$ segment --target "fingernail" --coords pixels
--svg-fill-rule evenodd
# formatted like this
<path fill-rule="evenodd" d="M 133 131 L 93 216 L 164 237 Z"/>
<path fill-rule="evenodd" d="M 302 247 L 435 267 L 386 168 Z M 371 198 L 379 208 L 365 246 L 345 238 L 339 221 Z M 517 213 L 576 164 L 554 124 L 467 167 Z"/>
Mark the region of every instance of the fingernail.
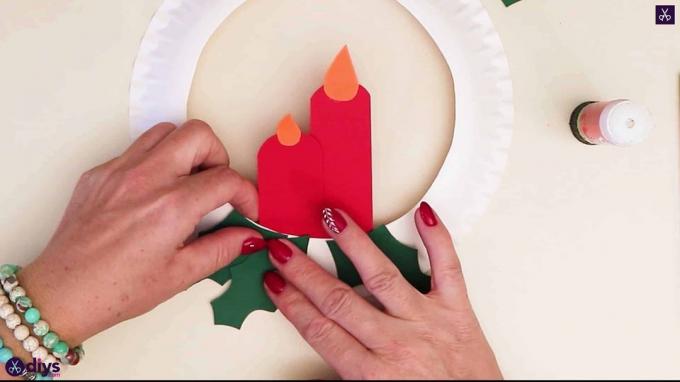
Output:
<path fill-rule="evenodd" d="M 340 233 L 347 227 L 347 223 L 343 216 L 337 210 L 330 208 L 324 208 L 322 212 L 323 219 L 324 223 L 328 228 L 332 232 L 336 234 Z"/>
<path fill-rule="evenodd" d="M 276 272 L 269 271 L 265 273 L 264 278 L 264 283 L 269 290 L 278 295 L 282 292 L 286 284 L 285 280 Z"/>
<path fill-rule="evenodd" d="M 241 254 L 245 255 L 254 253 L 260 251 L 266 247 L 266 243 L 264 239 L 257 237 L 252 237 L 245 240 L 242 245 Z"/>
<path fill-rule="evenodd" d="M 421 202 L 419 210 L 421 218 L 426 225 L 430 227 L 436 226 L 438 223 L 437 219 L 431 207 L 426 201 Z"/>
<path fill-rule="evenodd" d="M 289 261 L 293 254 L 292 250 L 284 243 L 277 239 L 267 241 L 267 245 L 269 250 L 273 258 L 279 263 L 284 264 Z"/>

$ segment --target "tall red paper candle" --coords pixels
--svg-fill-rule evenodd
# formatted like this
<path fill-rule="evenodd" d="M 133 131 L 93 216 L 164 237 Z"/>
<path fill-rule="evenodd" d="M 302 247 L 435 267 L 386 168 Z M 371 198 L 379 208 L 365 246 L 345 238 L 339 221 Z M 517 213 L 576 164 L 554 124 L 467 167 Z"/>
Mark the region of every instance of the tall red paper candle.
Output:
<path fill-rule="evenodd" d="M 324 208 L 323 197 L 323 155 L 321 147 L 315 137 L 301 134 L 300 129 L 291 116 L 287 115 L 279 123 L 276 134 L 265 141 L 258 153 L 259 223 L 267 228 L 283 233 L 302 236 L 307 235 L 318 237 L 328 236 L 321 226 L 320 211 Z"/>
<path fill-rule="evenodd" d="M 372 193 L 371 128 L 370 95 L 359 83 L 346 45 L 338 54 L 326 73 L 324 85 L 315 92 L 311 99 L 310 134 L 317 138 L 324 152 L 324 201 L 327 207 L 340 208 L 349 213 L 363 230 L 368 231 L 373 227 Z"/>

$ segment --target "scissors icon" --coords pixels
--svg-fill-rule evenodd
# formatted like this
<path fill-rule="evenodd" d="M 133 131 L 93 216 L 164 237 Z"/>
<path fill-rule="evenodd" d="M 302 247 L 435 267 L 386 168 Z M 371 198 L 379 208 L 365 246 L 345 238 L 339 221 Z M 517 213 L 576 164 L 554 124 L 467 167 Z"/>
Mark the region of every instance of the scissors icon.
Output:
<path fill-rule="evenodd" d="M 10 364 L 8 365 L 7 366 L 7 370 L 9 374 L 13 376 L 17 376 L 21 374 L 23 370 L 23 365 L 19 365 L 20 360 L 12 360 Z"/>
<path fill-rule="evenodd" d="M 671 15 L 668 14 L 669 8 L 661 8 L 661 12 L 664 14 L 658 16 L 659 20 L 662 22 L 670 22 L 671 18 Z"/>

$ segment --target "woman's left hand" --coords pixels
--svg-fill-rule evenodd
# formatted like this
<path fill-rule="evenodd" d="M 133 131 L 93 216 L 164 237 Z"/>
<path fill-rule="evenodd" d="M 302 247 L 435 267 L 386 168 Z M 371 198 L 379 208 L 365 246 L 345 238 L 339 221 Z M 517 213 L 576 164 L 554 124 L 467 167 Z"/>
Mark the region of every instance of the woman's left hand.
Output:
<path fill-rule="evenodd" d="M 351 288 L 328 273 L 288 242 L 277 240 L 268 242 L 271 258 L 279 273 L 273 272 L 267 273 L 264 280 L 269 296 L 309 343 L 344 379 L 501 379 L 502 375 L 469 302 L 459 260 L 448 232 L 429 206 L 423 203 L 416 213 L 415 223 L 428 251 L 432 270 L 432 291 L 425 295 L 420 293 L 403 278 L 393 263 L 374 245 L 366 234 L 342 211 L 326 210 L 324 222 L 329 233 L 356 267 L 366 287 L 385 307 L 384 311 L 375 308 L 354 292 Z"/>
<path fill-rule="evenodd" d="M 258 207 L 257 192 L 254 185 L 230 168 L 228 153 L 211 128 L 203 121 L 191 120 L 179 128 L 167 123 L 156 125 L 135 141 L 122 155 L 85 173 L 79 181 L 60 225 L 42 254 L 17 275 L 41 313 L 62 339 L 74 345 L 120 322 L 144 313 L 229 263 L 240 254 L 255 251 L 265 247 L 259 232 L 251 229 L 235 227 L 226 228 L 194 240 L 192 236 L 202 216 L 227 202 L 253 220 L 257 219 Z"/>

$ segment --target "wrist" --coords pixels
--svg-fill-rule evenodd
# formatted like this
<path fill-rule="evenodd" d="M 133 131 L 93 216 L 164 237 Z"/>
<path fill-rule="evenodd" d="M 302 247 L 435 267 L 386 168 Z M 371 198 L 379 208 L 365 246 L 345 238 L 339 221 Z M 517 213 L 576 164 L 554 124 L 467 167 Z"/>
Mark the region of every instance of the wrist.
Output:
<path fill-rule="evenodd" d="M 69 290 L 69 286 L 58 281 L 63 277 L 57 270 L 53 269 L 38 259 L 16 274 L 20 284 L 26 291 L 33 303 L 33 306 L 39 309 L 41 318 L 49 323 L 50 331 L 57 333 L 60 339 L 74 348 L 92 335 L 88 333 L 88 324 L 80 319 L 77 309 L 71 305 L 73 297 Z"/>

